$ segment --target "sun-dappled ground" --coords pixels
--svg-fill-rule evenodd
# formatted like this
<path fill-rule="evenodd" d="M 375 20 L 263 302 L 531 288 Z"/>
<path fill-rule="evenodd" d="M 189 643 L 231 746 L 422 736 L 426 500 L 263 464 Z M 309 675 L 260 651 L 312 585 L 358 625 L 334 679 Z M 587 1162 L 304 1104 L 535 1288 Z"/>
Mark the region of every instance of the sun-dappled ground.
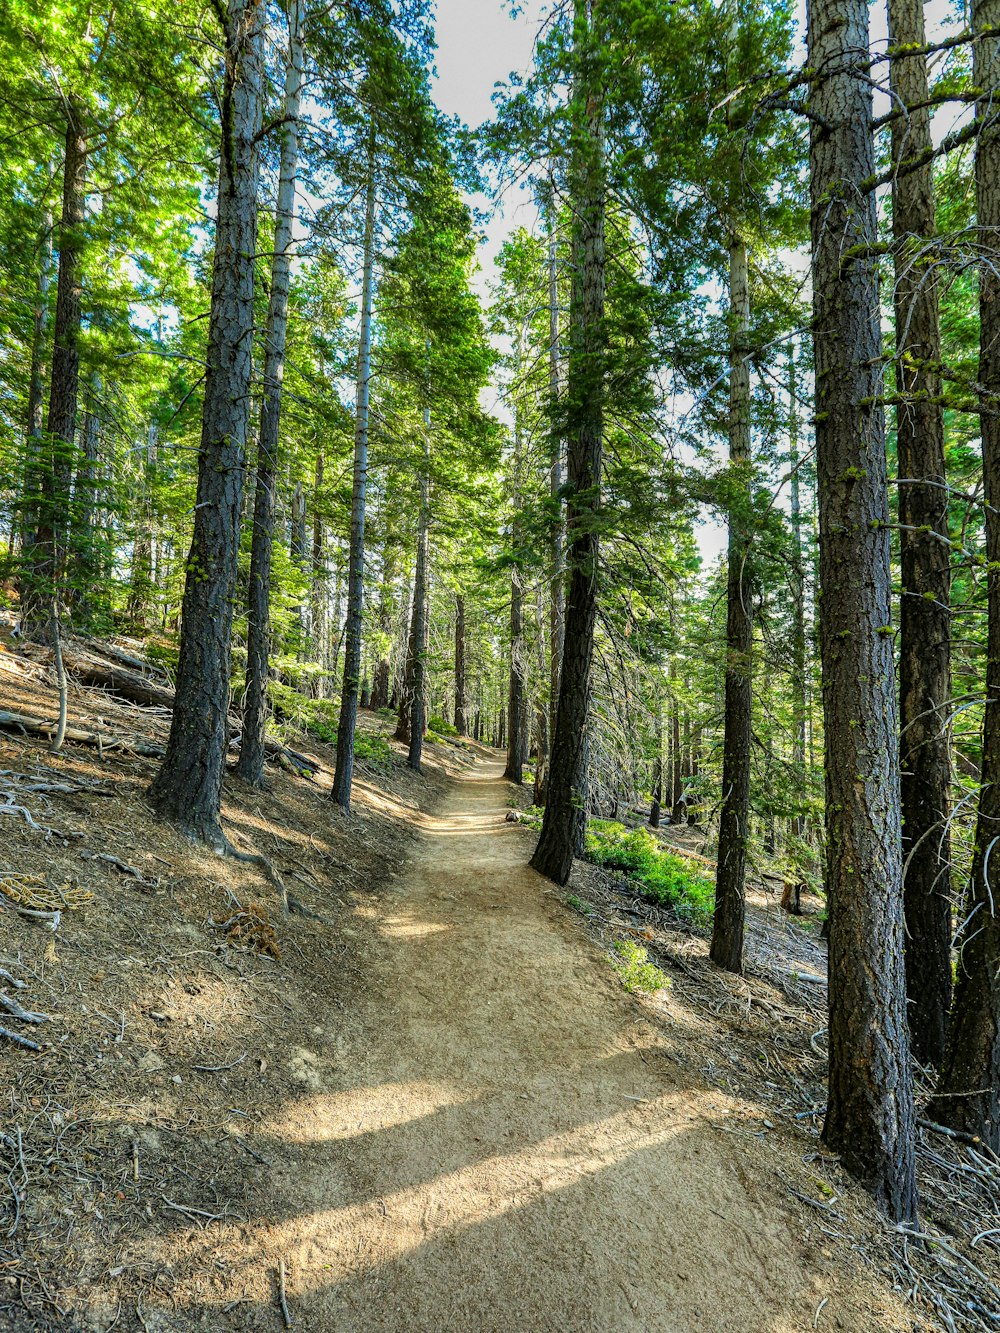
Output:
<path fill-rule="evenodd" d="M 143 798 L 156 760 L 71 746 L 55 758 L 37 738 L 0 737 L 0 786 L 42 829 L 12 811 L 0 819 L 0 875 L 93 895 L 50 932 L 40 920 L 0 911 L 0 965 L 25 985 L 12 994 L 48 1021 L 19 1029 L 46 1046 L 40 1053 L 1 1045 L 4 1159 L 0 1326 L 14 1330 L 280 1330 L 284 1298 L 292 1326 L 327 1333 L 700 1330 L 930 1329 L 933 1283 L 952 1281 L 958 1307 L 972 1281 L 983 1309 L 993 1305 L 994 1240 L 970 1252 L 929 1251 L 907 1268 L 901 1246 L 821 1147 L 824 952 L 814 933 L 789 923 L 772 898 L 753 896 L 746 978 L 728 978 L 709 965 L 702 936 L 636 899 L 620 879 L 581 865 L 567 893 L 527 869 L 533 832 L 504 819 L 512 793 L 495 752 L 466 745 L 429 745 L 426 776 L 410 774 L 399 755 L 358 773 L 355 817 L 345 821 L 329 802 L 330 749 L 300 741 L 321 767 L 312 780 L 270 768 L 266 793 L 227 783 L 223 820 L 239 846 L 271 857 L 299 909 L 283 918 L 275 888 L 252 868 L 202 852 L 153 817 Z M 168 720 L 74 685 L 70 716 L 90 727 L 162 741 Z M 671 982 L 649 997 L 626 994 L 606 956 L 614 940 L 636 940 Z M 51 717 L 54 697 L 45 673 L 0 654 L 6 708 Z M 251 906 L 274 929 L 278 959 L 244 946 L 223 926 Z M 934 1227 L 962 1218 L 931 1192 Z M 938 1144 L 954 1171 L 961 1147 Z"/>

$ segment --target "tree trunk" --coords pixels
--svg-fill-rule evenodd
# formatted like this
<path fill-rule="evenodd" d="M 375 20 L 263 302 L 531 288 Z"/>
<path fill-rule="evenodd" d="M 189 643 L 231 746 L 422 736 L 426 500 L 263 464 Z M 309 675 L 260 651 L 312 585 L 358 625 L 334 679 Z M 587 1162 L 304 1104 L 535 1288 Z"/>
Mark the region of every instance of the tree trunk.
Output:
<path fill-rule="evenodd" d="M 97 402 L 102 388 L 100 376 L 94 372 L 90 379 L 87 408 L 82 421 L 81 441 L 73 487 L 73 545 L 69 594 L 76 620 L 89 621 L 94 615 L 94 592 L 103 586 L 102 557 L 98 527 L 100 508 L 100 419 Z"/>
<path fill-rule="evenodd" d="M 154 515 L 152 500 L 152 488 L 158 453 L 158 425 L 152 420 L 147 427 L 147 438 L 142 477 L 142 510 L 137 520 L 133 543 L 128 610 L 129 619 L 142 629 L 148 628 L 151 599 L 154 587 L 153 550 L 153 537 Z"/>
<path fill-rule="evenodd" d="M 408 631 L 402 665 L 402 669 L 398 674 L 398 719 L 394 739 L 409 746 L 410 737 L 411 708 L 414 686 L 414 665 L 417 654 L 417 649 L 414 596 L 411 594 L 409 601 Z"/>
<path fill-rule="evenodd" d="M 269 302 L 265 335 L 265 356 L 258 438 L 258 447 L 248 595 L 247 661 L 242 738 L 236 773 L 254 788 L 262 785 L 264 772 L 264 744 L 268 713 L 267 692 L 269 674 L 271 566 L 274 535 L 279 435 L 287 324 L 292 240 L 298 156 L 298 121 L 304 72 L 304 55 L 301 37 L 301 0 L 290 0 L 287 10 L 289 35 L 283 115 L 286 119 L 282 131 Z"/>
<path fill-rule="evenodd" d="M 411 629 L 412 685 L 409 700 L 409 738 L 408 765 L 416 771 L 420 772 L 423 738 L 426 726 L 425 704 L 427 617 L 427 576 L 429 533 L 430 409 L 424 408 L 424 423 L 426 432 L 424 465 L 420 479 L 420 492 L 416 562 Z"/>
<path fill-rule="evenodd" d="M 827 888 L 830 904 L 829 985 L 829 1097 L 823 1137 L 894 1221 L 912 1220 L 917 1213 L 913 1147 L 915 1119 L 905 1007 L 897 717 L 891 635 L 891 575 L 877 264 L 869 251 L 878 241 L 875 196 L 863 183 L 874 174 L 871 87 L 854 67 L 869 45 L 867 0 L 813 0 L 809 12 L 809 66 L 825 74 L 813 84 L 810 158 L 815 371 L 817 389 L 816 450 L 820 511 L 821 634 L 826 754 Z"/>
<path fill-rule="evenodd" d="M 551 426 L 549 484 L 553 512 L 550 545 L 551 582 L 549 624 L 550 695 L 549 700 L 548 737 L 555 738 L 561 666 L 564 644 L 566 583 L 565 530 L 561 492 L 563 481 L 563 439 L 559 421 L 560 405 L 560 334 L 558 292 L 557 237 L 554 204 L 549 223 L 548 251 L 549 351 L 548 361 L 549 407 Z M 548 771 L 547 765 L 536 788 L 535 804 L 541 806 L 547 801 Z"/>
<path fill-rule="evenodd" d="M 289 554 L 292 564 L 299 570 L 304 581 L 307 576 L 308 568 L 306 510 L 306 502 L 304 489 L 301 480 L 296 482 L 292 496 L 290 522 Z M 299 628 L 299 638 L 298 653 L 300 660 L 306 656 L 308 640 L 308 608 L 305 602 L 301 602 L 296 609 Z"/>
<path fill-rule="evenodd" d="M 650 827 L 657 829 L 660 825 L 663 796 L 663 741 L 662 720 L 659 703 L 656 708 L 654 723 L 654 731 L 656 750 L 654 760 L 652 794 L 649 821 Z"/>
<path fill-rule="evenodd" d="M 341 704 L 338 725 L 336 768 L 332 796 L 345 814 L 350 813 L 351 787 L 354 763 L 354 744 L 361 670 L 363 615 L 363 591 L 369 424 L 376 189 L 376 143 L 374 120 L 369 128 L 366 199 L 363 244 L 362 304 L 357 373 L 354 462 L 345 638 L 345 657 Z"/>
<path fill-rule="evenodd" d="M 39 485 L 37 495 L 37 525 L 22 564 L 26 597 L 22 605 L 22 633 L 27 637 L 44 637 L 50 622 L 52 600 L 57 597 L 65 563 L 79 382 L 82 270 L 88 153 L 84 106 L 78 98 L 69 94 L 65 100 L 66 122 L 62 206 L 57 242 L 59 256 L 48 413 L 44 441 L 40 449 Z"/>
<path fill-rule="evenodd" d="M 329 655 L 328 641 L 329 633 L 329 572 L 326 556 L 326 537 L 323 520 L 321 498 L 325 476 L 325 446 L 320 442 L 314 466 L 314 504 L 312 530 L 310 572 L 310 603 L 311 655 L 321 669 L 315 680 L 315 697 L 322 699 L 328 698 L 326 669 Z"/>
<path fill-rule="evenodd" d="M 52 220 L 48 209 L 44 212 L 39 244 L 39 263 L 36 286 L 27 407 L 26 440 L 22 491 L 16 532 L 22 560 L 18 570 L 19 595 L 22 605 L 30 595 L 30 580 L 25 573 L 24 561 L 38 527 L 38 496 L 41 484 L 42 440 L 44 417 L 44 386 L 46 362 L 49 294 L 52 265 Z M 11 533 L 11 555 L 14 553 L 15 535 Z"/>
<path fill-rule="evenodd" d="M 992 257 L 1000 246 L 1000 128 L 995 107 L 1000 90 L 1000 39 L 992 35 L 973 42 L 973 86 L 983 91 L 976 110 L 980 124 L 976 155 L 976 194 L 979 249 L 987 258 L 980 266 L 980 378 L 984 407 L 981 418 L 986 523 L 988 614 L 986 689 L 980 795 L 970 887 L 960 951 L 955 999 L 937 1094 L 930 1112 L 939 1122 L 981 1137 L 996 1152 L 1000 1147 L 1000 921 L 997 911 L 1000 889 L 995 843 L 1000 825 L 1000 418 L 985 406 L 1000 390 L 1000 280 Z M 972 26 L 975 33 L 1000 30 L 1000 0 L 980 0 L 972 6 Z"/>
<path fill-rule="evenodd" d="M 514 568 L 511 581 L 511 607 L 510 618 L 511 652 L 508 699 L 508 719 L 509 727 L 508 750 L 504 778 L 520 786 L 523 782 L 523 768 L 526 761 L 524 742 L 524 730 L 526 698 L 524 677 L 525 673 L 523 631 L 523 598 L 520 571 Z"/>
<path fill-rule="evenodd" d="M 463 594 L 457 594 L 456 599 L 455 642 L 455 720 L 454 724 L 459 734 L 464 736 L 467 732 L 466 656 L 465 601 Z"/>
<path fill-rule="evenodd" d="M 537 653 L 538 686 L 539 696 L 536 700 L 535 711 L 536 761 L 532 803 L 540 808 L 543 804 L 547 781 L 549 758 L 550 717 L 545 698 L 545 685 L 549 664 L 544 626 L 545 616 L 545 606 L 543 586 L 540 582 L 536 585 Z"/>
<path fill-rule="evenodd" d="M 793 762 L 796 780 L 800 785 L 800 799 L 804 799 L 807 710 L 806 638 L 805 619 L 805 576 L 802 547 L 800 494 L 796 347 L 793 342 L 789 357 L 789 444 L 791 471 L 790 502 L 793 546 L 792 605 L 793 623 L 792 662 Z M 806 830 L 805 815 L 797 814 L 794 820 L 795 837 L 804 838 Z"/>
<path fill-rule="evenodd" d="M 905 957 L 910 1032 L 914 1055 L 923 1063 L 941 1064 L 951 1001 L 951 933 L 949 805 L 950 753 L 947 706 L 950 695 L 950 553 L 940 373 L 941 350 L 935 265 L 921 262 L 921 252 L 935 232 L 934 164 L 929 159 L 921 168 L 896 175 L 893 182 L 893 229 L 895 248 L 895 287 L 897 411 L 901 576 L 899 691 L 901 787 L 904 870 Z M 892 122 L 892 159 L 894 164 L 932 149 L 923 0 L 888 0 L 890 49 L 917 48 L 919 55 L 896 55 L 889 65 L 894 112 L 906 107 L 906 115 Z"/>
<path fill-rule="evenodd" d="M 745 875 L 748 834 L 752 727 L 751 664 L 753 626 L 751 600 L 749 514 L 751 479 L 750 365 L 747 358 L 750 318 L 748 251 L 736 235 L 730 244 L 730 402 L 729 435 L 731 502 L 729 518 L 727 602 L 727 657 L 725 677 L 725 711 L 721 806 L 714 917 L 710 956 L 716 964 L 734 973 L 742 973 L 745 906 Z"/>
<path fill-rule="evenodd" d="M 598 539 L 594 518 L 600 499 L 605 382 L 604 329 L 605 257 L 604 250 L 605 174 L 603 92 L 598 71 L 600 41 L 596 26 L 600 0 L 574 0 L 574 45 L 577 68 L 570 110 L 575 127 L 571 165 L 574 272 L 571 301 L 571 334 L 567 399 L 568 469 L 567 525 L 569 538 L 570 589 L 566 611 L 559 698 L 546 805 L 541 834 L 530 864 L 559 885 L 568 882 L 574 857 L 582 851 L 586 822 L 589 718 L 598 572 Z"/>
<path fill-rule="evenodd" d="M 229 0 L 225 30 L 225 69 L 222 99 L 222 134 L 213 273 L 197 495 L 184 596 L 176 698 L 166 756 L 149 792 L 155 808 L 190 835 L 221 851 L 227 846 L 219 818 L 226 748 L 233 610 L 239 546 L 239 522 L 249 409 L 253 315 L 254 260 L 256 252 L 258 173 L 257 133 L 261 113 L 260 6 L 253 0 Z"/>

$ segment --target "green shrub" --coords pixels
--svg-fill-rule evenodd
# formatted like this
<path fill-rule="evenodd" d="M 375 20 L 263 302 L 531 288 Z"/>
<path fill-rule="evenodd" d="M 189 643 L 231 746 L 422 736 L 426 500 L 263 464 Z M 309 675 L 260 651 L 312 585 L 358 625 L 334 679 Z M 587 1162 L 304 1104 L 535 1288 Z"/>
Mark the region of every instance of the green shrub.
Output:
<path fill-rule="evenodd" d="M 459 734 L 456 728 L 439 716 L 432 716 L 429 721 L 427 730 L 435 732 L 441 736 L 456 736 Z"/>
<path fill-rule="evenodd" d="M 700 924 L 708 924 L 714 907 L 714 880 L 664 848 L 647 829 L 629 830 L 615 821 L 591 820 L 588 826 L 585 842 L 585 855 L 593 864 L 620 870 L 636 880 L 642 897 L 659 905 L 670 907 L 681 916 Z"/>
<path fill-rule="evenodd" d="M 613 948 L 612 965 L 623 986 L 629 993 L 654 992 L 669 986 L 670 980 L 656 965 L 649 960 L 646 950 L 634 941 L 628 940 L 619 940 L 614 942 Z"/>

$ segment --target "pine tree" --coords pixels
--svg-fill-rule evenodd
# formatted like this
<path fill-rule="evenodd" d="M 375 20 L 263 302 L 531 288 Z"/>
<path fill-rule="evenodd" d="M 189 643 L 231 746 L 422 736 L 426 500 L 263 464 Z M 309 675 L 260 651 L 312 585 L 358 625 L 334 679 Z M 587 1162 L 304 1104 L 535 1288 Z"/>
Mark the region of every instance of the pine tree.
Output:
<path fill-rule="evenodd" d="M 811 146 L 812 258 L 816 392 L 816 453 L 820 506 L 821 641 L 824 688 L 827 830 L 826 890 L 829 902 L 829 1098 L 823 1139 L 870 1188 L 891 1219 L 904 1222 L 915 1218 L 914 1107 L 905 1006 L 896 697 L 890 635 L 891 579 L 877 266 L 871 252 L 877 241 L 874 193 L 866 183 L 875 174 L 870 85 L 855 69 L 856 52 L 869 50 L 867 0 L 813 0 L 809 13 Z"/>

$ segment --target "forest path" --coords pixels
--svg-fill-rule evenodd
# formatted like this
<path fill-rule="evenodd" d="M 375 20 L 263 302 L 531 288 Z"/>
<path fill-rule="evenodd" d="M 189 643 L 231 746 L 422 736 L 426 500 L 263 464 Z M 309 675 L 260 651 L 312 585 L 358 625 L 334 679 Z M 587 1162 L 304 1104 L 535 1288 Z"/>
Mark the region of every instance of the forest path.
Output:
<path fill-rule="evenodd" d="M 379 905 L 363 909 L 375 938 L 367 963 L 369 984 L 354 1015 L 317 1014 L 317 1051 L 292 1050 L 307 1089 L 267 1129 L 288 1148 L 253 1246 L 287 1267 L 288 1297 L 298 1326 L 329 1333 L 474 1333 L 759 1330 L 782 1333 L 811 1328 L 819 1302 L 831 1298 L 819 1327 L 870 1328 L 860 1289 L 822 1270 L 787 1201 L 757 1174 L 751 1140 L 723 1132 L 718 1091 L 701 1087 L 657 1053 L 657 1034 L 547 882 L 525 866 L 531 843 L 525 829 L 503 822 L 511 792 L 492 757 L 456 782 L 438 814 L 420 817 L 423 830 L 414 855 Z"/>

